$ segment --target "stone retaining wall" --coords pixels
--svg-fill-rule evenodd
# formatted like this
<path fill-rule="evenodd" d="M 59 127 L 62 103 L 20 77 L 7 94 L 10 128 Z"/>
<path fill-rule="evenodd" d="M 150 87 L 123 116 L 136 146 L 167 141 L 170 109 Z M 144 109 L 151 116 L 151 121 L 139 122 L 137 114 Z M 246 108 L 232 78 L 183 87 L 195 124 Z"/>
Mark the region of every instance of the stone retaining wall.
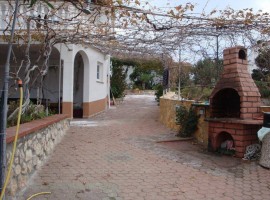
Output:
<path fill-rule="evenodd" d="M 176 106 L 179 105 L 183 105 L 189 108 L 194 101 L 181 101 L 173 99 L 168 99 L 161 97 L 160 98 L 160 121 L 167 127 L 173 130 L 178 131 L 180 127 L 180 125 L 178 125 L 175 123 L 176 117 Z"/>
<path fill-rule="evenodd" d="M 175 131 L 179 131 L 180 125 L 175 124 L 176 116 L 176 106 L 179 105 L 183 105 L 187 107 L 189 109 L 194 102 L 195 101 L 184 101 L 172 99 L 169 99 L 161 97 L 160 100 L 160 121 L 167 127 Z M 194 134 L 194 136 L 197 141 L 205 146 L 207 146 L 208 142 L 208 122 L 205 121 L 205 117 L 209 116 L 209 111 L 208 107 L 204 107 L 203 105 L 195 105 L 195 107 L 197 114 L 200 114 L 200 110 L 202 110 L 205 114 L 201 114 L 198 123 L 198 128 Z"/>
<path fill-rule="evenodd" d="M 23 189 L 27 184 L 28 181 L 35 171 L 41 167 L 48 157 L 52 152 L 56 144 L 58 144 L 62 138 L 69 127 L 69 119 L 68 119 L 62 115 L 45 118 L 47 120 L 35 120 L 39 122 L 32 122 L 21 125 L 22 129 L 19 134 L 20 138 L 18 140 L 17 145 L 17 149 L 15 154 L 12 172 L 11 178 L 7 189 L 8 195 L 13 196 L 19 191 Z M 7 142 L 9 142 L 7 145 L 7 160 L 9 163 L 13 146 L 13 141 L 8 140 L 11 136 L 7 135 Z M 31 128 L 34 131 L 29 130 L 30 124 L 36 125 Z M 37 130 L 37 127 L 42 127 L 41 129 Z M 26 129 L 28 133 L 24 133 Z M 46 124 L 43 122 L 46 121 Z"/>

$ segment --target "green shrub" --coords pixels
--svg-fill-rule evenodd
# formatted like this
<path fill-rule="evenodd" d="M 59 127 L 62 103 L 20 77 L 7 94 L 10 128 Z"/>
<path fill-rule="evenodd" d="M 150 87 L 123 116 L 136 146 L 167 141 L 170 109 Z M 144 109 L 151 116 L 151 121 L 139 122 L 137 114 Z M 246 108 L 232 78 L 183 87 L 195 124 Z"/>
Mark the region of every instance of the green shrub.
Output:
<path fill-rule="evenodd" d="M 124 92 L 127 86 L 126 83 L 125 78 L 126 80 L 126 74 L 124 71 L 123 64 L 120 60 L 114 59 L 112 59 L 112 68 L 111 85 L 111 97 L 118 98 L 124 97 Z"/>
<path fill-rule="evenodd" d="M 182 89 L 181 92 L 181 96 L 186 99 L 189 99 L 201 101 L 209 100 L 209 98 L 212 92 L 212 88 L 208 87 L 203 87 L 205 88 L 198 87 L 194 85 L 194 86 L 187 87 Z"/>
<path fill-rule="evenodd" d="M 180 125 L 180 127 L 179 132 L 177 136 L 184 137 L 191 137 L 194 132 L 196 131 L 199 117 L 199 115 L 197 115 L 193 107 L 192 107 L 189 109 L 188 109 L 184 106 L 180 105 L 176 110 L 176 124 Z"/>
<path fill-rule="evenodd" d="M 49 111 L 48 116 L 45 110 L 43 105 L 36 105 L 32 103 L 30 103 L 26 111 L 21 116 L 21 124 L 32 121 L 37 119 L 41 119 L 51 115 Z M 9 113 L 12 113 L 19 105 L 19 103 L 15 101 L 9 104 Z M 17 116 L 13 118 L 9 120 L 8 119 L 7 127 L 15 126 L 17 123 Z"/>
<path fill-rule="evenodd" d="M 161 84 L 157 84 L 159 85 L 154 86 L 155 91 L 156 90 L 155 95 L 156 97 L 155 99 L 158 103 L 160 99 L 160 98 L 163 94 L 163 85 Z"/>
<path fill-rule="evenodd" d="M 255 81 L 256 84 L 258 88 L 262 98 L 266 98 L 270 97 L 270 88 L 268 83 L 263 81 Z"/>

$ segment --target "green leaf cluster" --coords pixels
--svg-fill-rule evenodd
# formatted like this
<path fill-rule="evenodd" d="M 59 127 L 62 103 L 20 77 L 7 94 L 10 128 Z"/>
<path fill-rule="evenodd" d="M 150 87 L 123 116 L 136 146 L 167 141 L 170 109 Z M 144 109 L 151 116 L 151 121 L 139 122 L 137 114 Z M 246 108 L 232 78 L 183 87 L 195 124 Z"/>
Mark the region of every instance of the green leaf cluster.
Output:
<path fill-rule="evenodd" d="M 156 97 L 155 99 L 158 103 L 160 100 L 160 98 L 163 94 L 163 85 L 161 84 L 159 84 L 155 86 L 154 89 L 155 90 L 156 90 L 155 95 Z"/>
<path fill-rule="evenodd" d="M 191 85 L 188 87 L 186 87 L 181 90 L 181 94 L 182 98 L 195 100 L 198 101 L 208 101 L 213 89 L 211 88 L 213 87 L 200 87 L 195 85 Z"/>
<path fill-rule="evenodd" d="M 259 81 L 255 81 L 256 84 L 258 88 L 262 98 L 266 98 L 270 97 L 270 84 L 269 82 Z"/>
<path fill-rule="evenodd" d="M 47 0 L 24 0 L 24 3 L 29 3 L 29 7 L 32 7 L 33 6 L 40 1 L 45 3 L 46 5 L 52 9 L 54 9 L 54 6 Z"/>
<path fill-rule="evenodd" d="M 153 89 L 153 81 L 154 75 L 151 73 L 153 72 L 157 73 L 155 74 L 161 76 L 163 72 L 163 68 L 162 63 L 158 60 L 136 60 L 133 65 L 128 65 L 134 67 L 134 71 L 133 72 L 130 76 L 129 78 L 134 82 L 134 87 L 144 89 Z"/>
<path fill-rule="evenodd" d="M 203 86 L 208 86 L 212 84 L 213 84 L 213 79 L 216 83 L 221 73 L 223 69 L 223 62 L 222 60 L 218 60 L 218 62 L 215 61 L 209 58 L 206 58 L 206 59 L 198 61 L 193 67 L 193 75 L 194 83 Z"/>
<path fill-rule="evenodd" d="M 258 55 L 255 59 L 255 63 L 260 71 L 265 74 L 269 74 L 270 70 L 270 47 L 264 47 L 259 50 L 259 54 Z"/>
<path fill-rule="evenodd" d="M 47 114 L 44 109 L 44 106 L 40 105 L 36 105 L 32 103 L 30 103 L 27 109 L 21 116 L 21 124 L 32 121 L 37 119 L 41 119 L 51 115 L 49 112 L 47 116 Z M 11 101 L 9 105 L 9 112 L 13 112 L 19 105 L 19 102 L 17 101 Z M 15 126 L 17 123 L 17 117 L 14 118 L 9 120 L 7 124 L 8 127 Z"/>
<path fill-rule="evenodd" d="M 114 58 L 112 58 L 112 68 L 111 85 L 111 95 L 116 98 L 120 98 L 124 96 L 124 92 L 126 87 L 126 83 L 125 81 L 126 77 L 126 73 L 124 72 L 123 65 L 125 65 L 121 60 Z"/>
<path fill-rule="evenodd" d="M 182 105 L 178 105 L 180 106 L 176 108 L 176 124 L 180 125 L 180 130 L 179 128 L 178 136 L 183 137 L 191 137 L 193 133 L 197 130 L 197 126 L 199 118 L 199 115 L 197 115 L 194 108 L 192 107 L 188 109 L 184 106 Z"/>

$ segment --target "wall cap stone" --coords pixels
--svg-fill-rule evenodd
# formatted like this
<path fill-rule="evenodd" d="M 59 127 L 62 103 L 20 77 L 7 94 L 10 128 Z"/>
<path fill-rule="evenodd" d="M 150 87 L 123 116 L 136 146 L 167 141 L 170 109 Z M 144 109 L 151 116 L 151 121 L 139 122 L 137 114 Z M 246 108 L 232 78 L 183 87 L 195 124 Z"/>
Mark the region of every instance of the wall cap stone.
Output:
<path fill-rule="evenodd" d="M 21 138 L 29 134 L 34 133 L 34 132 L 47 127 L 48 126 L 58 122 L 62 120 L 70 118 L 69 117 L 69 116 L 65 114 L 59 114 L 51 116 L 45 118 L 36 120 L 22 124 L 21 123 L 20 128 L 18 138 Z M 6 142 L 8 144 L 14 142 L 16 130 L 16 126 L 13 127 L 7 128 L 6 133 L 7 131 Z"/>

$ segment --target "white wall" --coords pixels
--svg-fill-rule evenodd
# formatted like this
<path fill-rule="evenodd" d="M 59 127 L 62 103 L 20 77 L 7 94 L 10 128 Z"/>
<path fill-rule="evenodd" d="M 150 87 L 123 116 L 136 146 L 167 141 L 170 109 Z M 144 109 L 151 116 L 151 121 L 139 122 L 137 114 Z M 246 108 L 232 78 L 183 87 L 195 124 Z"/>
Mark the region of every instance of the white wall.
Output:
<path fill-rule="evenodd" d="M 63 102 L 73 102 L 73 99 L 74 69 L 73 65 L 75 56 L 78 53 L 82 54 L 84 62 L 84 95 L 83 93 L 84 102 L 90 102 L 100 100 L 106 98 L 108 91 L 108 85 L 107 78 L 109 62 L 110 59 L 106 59 L 106 55 L 92 48 L 88 47 L 84 47 L 81 45 L 69 45 L 68 48 L 64 45 L 62 45 L 62 51 L 61 56 L 64 61 L 64 72 L 63 77 L 64 75 L 63 86 Z M 102 81 L 98 80 L 96 75 L 97 73 L 97 62 L 104 64 L 103 65 Z"/>

